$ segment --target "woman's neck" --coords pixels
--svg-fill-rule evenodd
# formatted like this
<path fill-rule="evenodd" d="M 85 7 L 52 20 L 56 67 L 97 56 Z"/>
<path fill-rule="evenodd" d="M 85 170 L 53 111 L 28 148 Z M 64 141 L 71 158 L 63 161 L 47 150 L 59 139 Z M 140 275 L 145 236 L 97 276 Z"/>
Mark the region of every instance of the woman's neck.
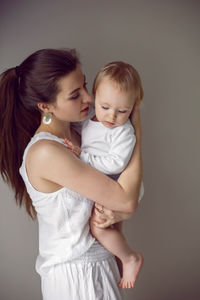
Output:
<path fill-rule="evenodd" d="M 48 132 L 58 137 L 63 139 L 67 138 L 71 140 L 71 134 L 70 123 L 66 122 L 58 122 L 60 123 L 53 121 L 51 123 L 47 125 L 41 122 L 41 123 L 36 132 L 36 133 L 43 132 Z"/>

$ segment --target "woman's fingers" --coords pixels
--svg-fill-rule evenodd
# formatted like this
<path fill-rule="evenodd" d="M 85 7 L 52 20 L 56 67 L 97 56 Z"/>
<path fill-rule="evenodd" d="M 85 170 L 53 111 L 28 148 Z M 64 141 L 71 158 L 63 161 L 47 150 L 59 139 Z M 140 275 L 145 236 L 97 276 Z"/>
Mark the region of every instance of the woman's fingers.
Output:
<path fill-rule="evenodd" d="M 106 216 L 103 215 L 102 212 L 101 212 L 96 208 L 94 208 L 94 212 L 97 217 L 102 220 L 106 220 L 107 219 Z"/>
<path fill-rule="evenodd" d="M 106 228 L 112 225 L 114 223 L 110 220 L 108 220 L 102 223 L 93 222 L 96 227 L 101 228 Z"/>
<path fill-rule="evenodd" d="M 103 213 L 103 206 L 97 203 L 95 203 L 95 207 L 99 209 L 99 211 L 102 211 Z"/>
<path fill-rule="evenodd" d="M 117 219 L 116 217 L 115 214 L 112 210 L 107 209 L 104 207 L 98 204 L 96 205 L 95 203 L 95 205 L 92 218 L 91 220 L 93 224 L 97 227 L 102 228 L 106 228 L 119 221 Z M 103 208 L 103 212 L 102 210 Z"/>
<path fill-rule="evenodd" d="M 101 205 L 97 203 L 95 203 L 94 211 L 95 217 L 93 221 L 93 223 L 96 227 L 101 228 L 106 228 L 110 226 L 115 223 L 115 215 L 113 211 L 109 209 L 108 209 Z"/>
<path fill-rule="evenodd" d="M 114 219 L 114 215 L 115 216 L 113 211 L 108 209 L 105 209 L 104 207 L 104 214 L 110 218 L 110 219 Z"/>
<path fill-rule="evenodd" d="M 112 219 L 114 218 L 114 212 L 112 210 L 108 209 L 101 205 L 97 203 L 95 203 L 95 208 L 97 208 L 100 213 L 109 218 Z"/>

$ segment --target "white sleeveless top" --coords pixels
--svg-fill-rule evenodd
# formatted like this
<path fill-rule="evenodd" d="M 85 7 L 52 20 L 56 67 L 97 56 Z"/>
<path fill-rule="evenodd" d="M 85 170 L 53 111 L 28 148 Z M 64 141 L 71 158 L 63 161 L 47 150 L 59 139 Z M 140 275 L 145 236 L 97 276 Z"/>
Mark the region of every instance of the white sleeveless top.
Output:
<path fill-rule="evenodd" d="M 69 189 L 64 187 L 55 192 L 49 193 L 38 192 L 31 184 L 28 178 L 25 165 L 26 156 L 29 149 L 33 144 L 42 139 L 54 140 L 64 145 L 64 140 L 46 132 L 41 132 L 32 137 L 24 152 L 23 161 L 19 171 L 25 183 L 26 187 L 36 211 L 39 225 L 39 254 L 36 263 L 36 269 L 39 274 L 45 274 L 51 266 L 57 264 L 75 259 L 79 257 L 89 249 L 95 240 L 90 233 L 89 220 L 94 202 Z"/>

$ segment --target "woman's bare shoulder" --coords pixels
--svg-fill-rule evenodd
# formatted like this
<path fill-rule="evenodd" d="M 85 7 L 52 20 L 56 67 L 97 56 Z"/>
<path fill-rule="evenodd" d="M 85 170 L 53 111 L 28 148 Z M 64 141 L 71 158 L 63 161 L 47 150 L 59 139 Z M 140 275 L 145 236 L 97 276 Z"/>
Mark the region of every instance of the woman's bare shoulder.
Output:
<path fill-rule="evenodd" d="M 49 147 L 57 147 L 61 146 L 61 147 L 64 145 L 54 140 L 46 139 L 41 139 L 37 141 L 30 147 L 29 152 L 33 152 L 38 151 L 36 152 L 49 149 Z"/>
<path fill-rule="evenodd" d="M 43 165 L 48 159 L 49 163 L 51 159 L 55 159 L 56 156 L 64 153 L 66 157 L 69 155 L 70 155 L 70 151 L 65 147 L 65 145 L 54 140 L 42 139 L 33 144 L 29 149 L 27 155 L 27 156 L 26 160 L 28 164 L 30 162 L 38 164 L 40 163 Z"/>

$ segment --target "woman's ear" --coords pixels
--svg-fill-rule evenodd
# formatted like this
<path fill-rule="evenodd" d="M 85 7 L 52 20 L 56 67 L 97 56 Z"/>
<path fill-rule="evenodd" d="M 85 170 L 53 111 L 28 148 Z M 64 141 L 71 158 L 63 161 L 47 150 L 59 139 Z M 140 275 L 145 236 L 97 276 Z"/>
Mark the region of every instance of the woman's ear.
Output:
<path fill-rule="evenodd" d="M 40 109 L 40 111 L 47 113 L 48 113 L 50 108 L 48 104 L 44 103 L 39 103 L 37 104 L 39 109 Z"/>

